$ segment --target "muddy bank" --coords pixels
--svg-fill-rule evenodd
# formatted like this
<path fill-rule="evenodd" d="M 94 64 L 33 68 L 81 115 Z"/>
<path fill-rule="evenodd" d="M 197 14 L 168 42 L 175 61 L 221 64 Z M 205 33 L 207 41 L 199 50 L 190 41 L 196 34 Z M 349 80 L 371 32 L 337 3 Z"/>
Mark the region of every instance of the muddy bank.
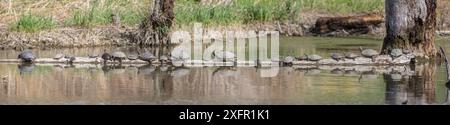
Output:
<path fill-rule="evenodd" d="M 42 49 L 49 48 L 68 48 L 85 47 L 108 46 L 131 46 L 135 44 L 131 42 L 130 36 L 138 27 L 122 27 L 120 28 L 112 26 L 106 26 L 102 27 L 98 27 L 89 29 L 84 28 L 70 27 L 58 28 L 50 30 L 37 32 L 38 33 L 11 32 L 5 29 L 0 29 L 0 49 L 14 49 L 18 50 L 30 48 L 38 48 Z M 309 18 L 304 20 L 298 21 L 272 22 L 268 23 L 248 24 L 243 26 L 223 27 L 205 28 L 205 33 L 209 30 L 214 30 L 225 31 L 232 30 L 230 31 L 244 30 L 267 31 L 279 31 L 281 36 L 311 36 L 334 37 L 363 36 L 370 36 L 378 38 L 382 38 L 385 33 L 384 23 L 370 26 L 368 31 L 363 33 L 359 32 L 349 32 L 345 30 L 338 30 L 329 32 L 322 34 L 318 34 L 312 31 L 315 27 L 315 21 L 310 20 L 317 20 L 318 16 L 314 18 Z M 446 36 L 450 35 L 450 31 L 438 31 L 438 35 Z M 189 27 L 189 32 L 193 29 Z"/>
<path fill-rule="evenodd" d="M 0 32 L 0 49 L 15 49 L 17 50 L 29 48 L 65 48 L 84 47 L 107 46 L 118 46 L 135 45 L 131 41 L 130 36 L 137 28 L 126 28 L 104 27 L 100 27 L 98 28 L 89 29 L 77 28 L 62 28 L 43 31 L 36 33 L 12 32 L 4 30 Z M 275 31 L 280 31 L 280 35 L 287 36 L 310 36 L 317 35 L 309 31 L 314 25 L 300 23 L 282 22 L 274 22 L 276 23 L 257 24 L 253 24 L 242 27 L 236 28 L 229 28 L 235 30 Z M 347 34 L 336 32 L 325 36 L 348 36 L 352 34 Z M 229 30 L 227 27 L 221 30 Z"/>
<path fill-rule="evenodd" d="M 35 33 L 11 32 L 6 30 L 0 31 L 0 45 L 1 49 L 17 49 L 17 50 L 29 48 L 60 48 L 83 47 L 106 46 L 117 46 L 130 45 L 131 43 L 129 42 L 128 35 L 132 30 L 131 28 L 100 27 L 99 27 L 91 29 L 75 28 L 61 28 L 44 31 L 42 31 Z"/>

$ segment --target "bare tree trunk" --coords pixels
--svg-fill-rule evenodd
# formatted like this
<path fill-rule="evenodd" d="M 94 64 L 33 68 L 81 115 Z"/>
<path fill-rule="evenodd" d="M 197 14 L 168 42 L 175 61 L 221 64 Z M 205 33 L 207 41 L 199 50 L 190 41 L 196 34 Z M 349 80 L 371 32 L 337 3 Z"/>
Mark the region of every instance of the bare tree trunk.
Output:
<path fill-rule="evenodd" d="M 387 35 L 384 40 L 384 43 L 382 49 L 382 54 L 387 54 L 391 49 L 396 48 L 410 49 L 417 55 L 421 57 L 430 58 L 436 56 L 437 52 L 435 48 L 434 41 L 434 37 L 436 26 L 436 8 L 437 0 L 386 0 L 385 4 L 386 12 L 386 28 Z"/>
<path fill-rule="evenodd" d="M 152 8 L 151 13 L 142 23 L 141 23 L 139 32 L 133 36 L 133 41 L 139 44 L 140 45 L 149 45 L 151 46 L 168 44 L 169 42 L 168 34 L 170 29 L 172 25 L 172 22 L 174 18 L 174 4 L 175 0 L 155 0 Z"/>

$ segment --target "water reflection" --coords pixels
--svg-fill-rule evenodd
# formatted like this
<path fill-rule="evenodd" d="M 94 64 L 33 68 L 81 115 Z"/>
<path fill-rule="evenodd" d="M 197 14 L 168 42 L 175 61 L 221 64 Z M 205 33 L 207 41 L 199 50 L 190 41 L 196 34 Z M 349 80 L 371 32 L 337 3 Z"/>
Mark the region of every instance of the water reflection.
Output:
<path fill-rule="evenodd" d="M 443 67 L 429 64 L 415 67 L 389 66 L 368 66 L 304 67 L 250 68 L 242 67 L 237 68 L 229 67 L 182 67 L 142 65 L 111 65 L 107 66 L 99 65 L 66 65 L 40 64 L 32 65 L 0 64 L 0 104 L 381 104 L 393 104 L 397 105 L 406 104 L 442 104 L 444 100 L 448 100 L 448 89 L 444 90 L 447 80 L 443 81 Z M 280 46 L 282 55 L 294 50 L 291 54 L 299 55 L 307 53 L 315 53 L 324 57 L 336 52 L 358 52 L 356 48 L 360 47 L 377 49 L 382 42 L 378 40 L 352 39 L 302 38 L 282 38 Z M 80 48 L 78 49 L 66 49 L 32 50 L 41 57 L 52 57 L 58 53 L 68 53 L 78 56 L 85 56 L 102 53 L 104 48 Z M 0 58 L 17 58 L 17 51 L 0 50 Z M 126 53 L 136 53 L 136 48 L 124 47 L 107 48 L 107 51 L 120 50 Z M 170 49 L 155 49 L 137 48 L 141 51 L 149 51 L 158 56 L 164 53 Z M 448 42 L 441 46 L 450 48 Z"/>
<path fill-rule="evenodd" d="M 426 64 L 413 67 L 415 72 L 413 75 L 403 75 L 398 72 L 393 72 L 389 74 L 384 74 L 384 79 L 386 83 L 386 104 L 393 105 L 422 105 L 437 104 L 436 95 L 435 90 L 436 92 L 436 64 Z"/>
<path fill-rule="evenodd" d="M 21 75 L 27 73 L 32 73 L 32 72 L 34 68 L 34 64 L 30 63 L 21 63 L 23 64 L 19 64 L 18 67 L 19 70 Z"/>
<path fill-rule="evenodd" d="M 74 65 L 70 67 L 63 65 L 32 65 L 0 64 L 0 74 L 2 78 L 0 97 L 0 104 L 436 104 L 437 95 L 434 91 L 434 81 L 428 78 L 434 74 L 430 70 L 436 69 L 433 65 L 417 66 L 413 75 L 404 72 L 402 67 L 313 67 L 309 68 L 279 67 L 278 74 L 272 77 L 262 77 L 260 72 L 267 72 L 272 70 L 263 68 L 227 67 L 181 67 L 142 65 L 128 65 L 124 66 L 114 65 L 105 66 L 101 65 Z M 372 79 L 366 79 L 367 75 L 373 75 Z M 25 75 L 21 74 L 26 71 Z"/>

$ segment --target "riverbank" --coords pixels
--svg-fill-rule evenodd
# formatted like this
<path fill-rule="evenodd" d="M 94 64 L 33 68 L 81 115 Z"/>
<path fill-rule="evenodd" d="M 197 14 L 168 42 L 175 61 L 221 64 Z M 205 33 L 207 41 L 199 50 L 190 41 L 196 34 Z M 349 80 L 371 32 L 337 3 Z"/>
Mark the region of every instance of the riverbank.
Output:
<path fill-rule="evenodd" d="M 49 2 L 41 1 L 36 3 L 19 0 L 9 4 L 2 2 L 0 12 L 0 49 L 46 48 L 109 46 L 115 46 L 134 45 L 130 41 L 130 35 L 137 30 L 140 21 L 148 14 L 147 9 L 151 4 L 150 2 L 138 0 L 121 1 L 101 0 L 92 0 L 88 2 L 76 0 L 74 1 L 67 1 Z M 197 3 L 185 0 L 178 1 L 175 10 L 176 15 L 174 25 L 171 30 L 171 32 L 182 30 L 191 31 L 193 22 L 203 23 L 206 30 L 230 31 L 247 30 L 263 31 L 267 30 L 274 31 L 279 31 L 282 36 L 317 36 L 312 31 L 318 18 L 323 17 L 338 17 L 360 15 L 370 13 L 382 13 L 382 6 L 384 5 L 382 1 L 352 0 L 342 2 L 331 0 L 297 0 L 294 2 L 285 2 L 279 5 L 278 1 L 268 0 L 251 1 L 247 0 L 242 0 L 235 3 L 216 4 L 214 3 Z M 344 30 L 331 32 L 326 34 L 320 34 L 320 36 L 346 37 L 349 36 L 367 36 L 382 39 L 385 32 L 383 23 L 370 27 L 371 31 L 363 34 L 352 34 Z M 438 23 L 438 29 L 445 31 L 449 29 L 446 22 L 445 13 L 441 13 Z M 441 12 L 446 12 L 446 7 L 440 7 Z M 116 15 L 120 21 L 115 21 L 112 15 Z M 442 31 L 441 35 L 449 35 L 450 33 Z M 39 25 L 34 25 L 39 22 Z"/>

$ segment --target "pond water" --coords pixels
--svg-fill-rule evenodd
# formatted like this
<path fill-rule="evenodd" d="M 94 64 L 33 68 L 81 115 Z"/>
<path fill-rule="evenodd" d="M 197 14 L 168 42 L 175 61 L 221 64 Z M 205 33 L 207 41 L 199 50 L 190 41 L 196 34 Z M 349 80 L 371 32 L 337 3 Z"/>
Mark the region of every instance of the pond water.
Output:
<path fill-rule="evenodd" d="M 445 86 L 446 78 L 445 67 L 438 64 L 425 64 L 413 67 L 415 71 L 410 75 L 402 75 L 398 76 L 394 73 L 378 72 L 378 69 L 383 70 L 383 67 L 363 72 L 351 70 L 339 70 L 323 68 L 313 69 L 306 69 L 295 67 L 281 67 L 276 69 L 266 68 L 242 67 L 235 68 L 225 67 L 196 67 L 180 68 L 165 66 L 153 66 L 149 65 L 129 66 L 124 67 L 95 65 L 87 66 L 80 65 L 76 66 L 64 66 L 48 64 L 25 65 L 1 63 L 0 68 L 0 104 L 112 104 L 116 105 L 127 104 L 326 104 L 360 104 L 377 105 L 392 104 L 397 105 L 406 104 L 411 105 L 446 104 L 448 90 Z M 286 37 L 280 39 L 280 49 L 282 56 L 293 54 L 297 55 L 313 53 L 328 56 L 334 52 L 358 52 L 360 46 L 367 48 L 379 49 L 383 40 L 367 38 L 330 38 L 308 37 Z M 90 54 L 119 49 L 130 53 L 134 48 L 123 47 L 115 48 L 96 48 L 59 49 L 33 50 L 38 57 L 51 57 L 58 53 L 70 53 L 77 56 L 86 56 Z M 0 50 L 0 58 L 17 58 L 18 52 L 13 50 Z M 450 53 L 450 42 L 443 39 L 437 42 L 438 45 L 448 48 L 446 53 Z M 279 71 L 276 75 L 269 77 L 260 74 L 275 70 Z M 360 66 L 353 69 L 360 69 Z"/>

